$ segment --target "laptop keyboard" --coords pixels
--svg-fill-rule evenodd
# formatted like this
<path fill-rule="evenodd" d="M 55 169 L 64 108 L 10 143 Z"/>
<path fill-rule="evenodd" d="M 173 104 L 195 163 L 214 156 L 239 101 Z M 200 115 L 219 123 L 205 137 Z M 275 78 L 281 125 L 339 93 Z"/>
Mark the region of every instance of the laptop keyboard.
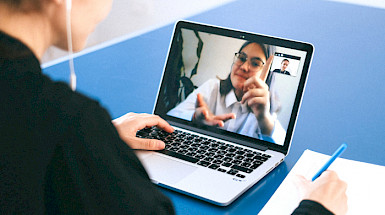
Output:
<path fill-rule="evenodd" d="M 270 155 L 265 154 L 229 144 L 219 141 L 200 136 L 179 130 L 176 130 L 171 134 L 161 130 L 156 127 L 146 128 L 137 132 L 137 137 L 162 140 L 166 144 L 165 149 L 158 152 L 206 167 L 217 171 L 236 176 L 240 178 L 244 178 L 250 173 L 271 157 Z"/>

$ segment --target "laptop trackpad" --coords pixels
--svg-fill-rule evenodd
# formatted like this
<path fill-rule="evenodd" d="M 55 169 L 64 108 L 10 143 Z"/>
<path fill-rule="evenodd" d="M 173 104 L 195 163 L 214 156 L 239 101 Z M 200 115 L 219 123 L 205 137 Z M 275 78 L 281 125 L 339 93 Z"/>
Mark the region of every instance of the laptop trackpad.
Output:
<path fill-rule="evenodd" d="M 174 160 L 155 154 L 153 154 L 143 159 L 144 160 L 143 164 L 151 179 L 157 182 L 166 182 L 172 184 L 174 184 L 178 182 L 195 171 L 198 168 L 190 165 Z"/>

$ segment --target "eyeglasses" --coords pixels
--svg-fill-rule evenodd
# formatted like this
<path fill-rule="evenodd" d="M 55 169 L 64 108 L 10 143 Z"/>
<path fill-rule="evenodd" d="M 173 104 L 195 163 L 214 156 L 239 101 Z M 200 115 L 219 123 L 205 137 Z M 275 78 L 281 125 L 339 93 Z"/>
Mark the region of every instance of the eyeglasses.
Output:
<path fill-rule="evenodd" d="M 265 63 L 259 58 L 251 58 L 250 60 L 248 57 L 244 52 L 237 52 L 239 53 L 235 53 L 235 56 L 233 62 L 235 64 L 238 66 L 240 66 L 242 65 L 249 59 L 249 63 L 250 68 L 253 70 L 259 71 L 263 67 Z"/>

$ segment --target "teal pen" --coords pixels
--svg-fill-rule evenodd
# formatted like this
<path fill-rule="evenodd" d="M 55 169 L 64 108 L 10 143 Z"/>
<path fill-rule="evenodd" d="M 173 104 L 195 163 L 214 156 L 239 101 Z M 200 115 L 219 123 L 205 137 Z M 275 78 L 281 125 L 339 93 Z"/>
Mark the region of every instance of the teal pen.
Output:
<path fill-rule="evenodd" d="M 344 152 L 347 147 L 347 144 L 345 143 L 343 143 L 334 153 L 331 157 L 325 164 L 315 175 L 312 179 L 312 181 L 313 181 L 319 177 L 339 156 Z"/>

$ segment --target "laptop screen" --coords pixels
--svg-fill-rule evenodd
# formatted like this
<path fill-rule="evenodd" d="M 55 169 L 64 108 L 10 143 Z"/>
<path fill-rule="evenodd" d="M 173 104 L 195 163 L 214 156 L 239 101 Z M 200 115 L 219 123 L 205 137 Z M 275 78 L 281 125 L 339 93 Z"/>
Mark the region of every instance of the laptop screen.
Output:
<path fill-rule="evenodd" d="M 295 41 L 199 24 L 182 21 L 176 24 L 154 113 L 159 115 L 173 124 L 225 139 L 231 138 L 250 146 L 264 146 L 286 153 L 290 144 L 304 88 L 313 50 L 312 45 Z"/>

